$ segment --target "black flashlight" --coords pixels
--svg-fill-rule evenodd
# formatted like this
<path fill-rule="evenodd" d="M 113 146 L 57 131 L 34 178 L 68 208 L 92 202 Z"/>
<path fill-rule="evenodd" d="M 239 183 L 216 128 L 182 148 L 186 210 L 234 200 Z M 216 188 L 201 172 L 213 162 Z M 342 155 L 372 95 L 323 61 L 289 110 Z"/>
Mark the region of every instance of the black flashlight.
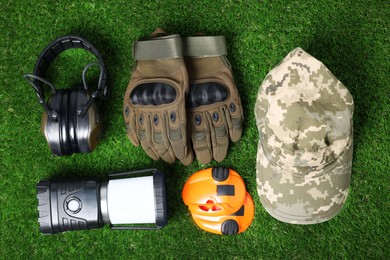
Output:
<path fill-rule="evenodd" d="M 103 227 L 105 224 L 109 224 L 112 229 L 158 229 L 166 225 L 167 221 L 167 210 L 164 173 L 155 169 L 144 170 L 112 174 L 108 177 L 113 178 L 107 181 L 91 180 L 42 180 L 37 185 L 37 191 L 40 231 L 45 234 L 53 234 L 66 231 L 91 229 Z M 148 173 L 152 172 L 152 176 L 121 178 L 117 179 L 116 177 L 122 177 L 130 175 Z"/>

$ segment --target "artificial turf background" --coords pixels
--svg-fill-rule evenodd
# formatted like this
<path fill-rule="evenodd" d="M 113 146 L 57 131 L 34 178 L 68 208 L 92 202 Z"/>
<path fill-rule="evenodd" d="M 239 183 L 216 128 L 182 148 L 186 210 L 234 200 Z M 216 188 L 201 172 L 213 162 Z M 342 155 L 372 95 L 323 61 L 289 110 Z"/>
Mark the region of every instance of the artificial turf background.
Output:
<path fill-rule="evenodd" d="M 390 95 L 389 32 L 390 6 L 388 1 L 169 1 L 14 1 L 1 0 L 0 5 L 0 205 L 0 259 L 20 258 L 132 258 L 289 258 L 389 258 L 390 205 L 389 188 L 390 184 L 389 171 L 390 126 L 389 119 Z M 277 64 L 288 52 L 298 45 L 324 63 L 349 89 L 355 100 L 355 142 L 350 195 L 340 214 L 326 223 L 307 226 L 285 224 L 270 217 L 262 207 L 257 196 L 255 176 L 256 153 L 258 136 L 253 110 L 259 85 L 269 70 Z M 186 168 L 178 162 L 170 166 L 161 161 L 152 161 L 140 147 L 133 147 L 126 136 L 122 115 L 122 99 L 130 77 L 133 63 L 131 49 L 132 42 L 149 34 L 157 27 L 162 27 L 169 33 L 178 33 L 187 36 L 202 32 L 208 35 L 225 35 L 228 43 L 229 59 L 233 66 L 237 85 L 241 95 L 246 120 L 242 140 L 230 146 L 228 157 L 223 162 L 201 165 L 197 162 Z M 38 103 L 32 88 L 22 78 L 23 73 L 31 73 L 37 58 L 46 45 L 60 35 L 78 34 L 93 43 L 103 55 L 109 70 L 111 98 L 104 108 L 103 117 L 105 128 L 103 139 L 94 152 L 59 158 L 52 157 L 40 129 L 42 108 Z M 112 231 L 108 228 L 46 236 L 40 234 L 37 219 L 36 183 L 41 179 L 57 177 L 72 178 L 95 177 L 105 178 L 109 173 L 145 168 L 157 167 L 166 173 L 169 211 L 169 225 L 158 231 Z M 255 220 L 247 231 L 237 236 L 220 236 L 203 232 L 194 225 L 185 206 L 181 200 L 181 189 L 187 178 L 196 171 L 215 165 L 231 167 L 241 174 L 256 204 Z M 81 70 L 94 58 L 80 49 L 65 52 L 51 67 L 50 78 L 59 88 L 81 83 Z"/>

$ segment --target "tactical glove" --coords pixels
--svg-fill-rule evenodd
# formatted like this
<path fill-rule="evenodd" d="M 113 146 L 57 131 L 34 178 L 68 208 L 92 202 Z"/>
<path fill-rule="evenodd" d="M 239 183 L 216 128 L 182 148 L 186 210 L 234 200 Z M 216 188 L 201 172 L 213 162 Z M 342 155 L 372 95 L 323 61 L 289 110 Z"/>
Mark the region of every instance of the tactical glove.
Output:
<path fill-rule="evenodd" d="M 128 137 L 135 146 L 141 145 L 147 154 L 154 160 L 161 158 L 169 163 L 173 163 L 177 157 L 185 166 L 191 164 L 193 160 L 193 153 L 188 145 L 186 131 L 186 120 L 185 97 L 188 91 L 188 76 L 182 56 L 182 40 L 179 35 L 169 35 L 171 36 L 158 37 L 148 40 L 135 42 L 133 46 L 133 54 L 136 64 L 124 97 L 124 116 Z M 152 34 L 158 33 L 158 30 Z"/>
<path fill-rule="evenodd" d="M 187 97 L 187 107 L 191 128 L 191 137 L 194 151 L 198 159 L 202 164 L 206 164 L 213 158 L 218 162 L 222 161 L 225 157 L 227 153 L 229 142 L 229 136 L 231 141 L 235 142 L 239 140 L 242 134 L 243 116 L 242 108 L 239 94 L 235 85 L 231 68 L 226 56 L 227 53 L 225 39 L 223 36 L 217 36 L 211 37 L 199 36 L 193 37 L 183 38 L 184 53 L 187 70 L 189 75 L 190 87 L 189 93 Z"/>

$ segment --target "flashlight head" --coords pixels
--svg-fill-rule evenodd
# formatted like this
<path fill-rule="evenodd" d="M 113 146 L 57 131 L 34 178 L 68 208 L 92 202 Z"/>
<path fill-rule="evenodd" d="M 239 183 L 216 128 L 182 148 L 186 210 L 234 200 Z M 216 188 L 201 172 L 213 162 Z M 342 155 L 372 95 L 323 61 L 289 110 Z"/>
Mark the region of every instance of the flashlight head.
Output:
<path fill-rule="evenodd" d="M 100 182 L 93 180 L 72 181 L 46 180 L 42 180 L 37 185 L 37 193 L 39 217 L 40 231 L 45 234 L 52 234 L 66 231 L 97 228 L 103 226 L 103 222 L 100 209 Z"/>

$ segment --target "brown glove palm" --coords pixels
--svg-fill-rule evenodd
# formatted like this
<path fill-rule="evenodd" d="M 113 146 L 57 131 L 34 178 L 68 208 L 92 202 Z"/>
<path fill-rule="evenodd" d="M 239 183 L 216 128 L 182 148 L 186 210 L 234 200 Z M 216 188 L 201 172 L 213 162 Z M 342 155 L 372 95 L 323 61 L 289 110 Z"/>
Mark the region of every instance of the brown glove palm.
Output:
<path fill-rule="evenodd" d="M 161 158 L 169 163 L 173 163 L 177 157 L 185 166 L 191 164 L 193 160 L 193 155 L 192 151 L 188 145 L 186 130 L 186 120 L 185 97 L 188 90 L 188 76 L 182 56 L 182 41 L 179 35 L 172 35 L 170 36 L 160 37 L 145 41 L 134 42 L 133 53 L 134 57 L 137 62 L 133 71 L 124 99 L 124 116 L 128 137 L 135 146 L 141 145 L 147 154 L 154 160 Z"/>
<path fill-rule="evenodd" d="M 198 37 L 183 38 L 185 60 L 190 82 L 190 90 L 187 96 L 187 110 L 190 116 L 191 136 L 193 146 L 196 156 L 201 163 L 206 164 L 213 158 L 218 162 L 222 161 L 225 157 L 227 153 L 229 142 L 229 136 L 231 141 L 235 142 L 239 140 L 242 134 L 243 116 L 242 108 L 239 94 L 235 85 L 230 65 L 226 57 L 226 46 L 224 36 L 207 37 L 200 36 Z"/>

